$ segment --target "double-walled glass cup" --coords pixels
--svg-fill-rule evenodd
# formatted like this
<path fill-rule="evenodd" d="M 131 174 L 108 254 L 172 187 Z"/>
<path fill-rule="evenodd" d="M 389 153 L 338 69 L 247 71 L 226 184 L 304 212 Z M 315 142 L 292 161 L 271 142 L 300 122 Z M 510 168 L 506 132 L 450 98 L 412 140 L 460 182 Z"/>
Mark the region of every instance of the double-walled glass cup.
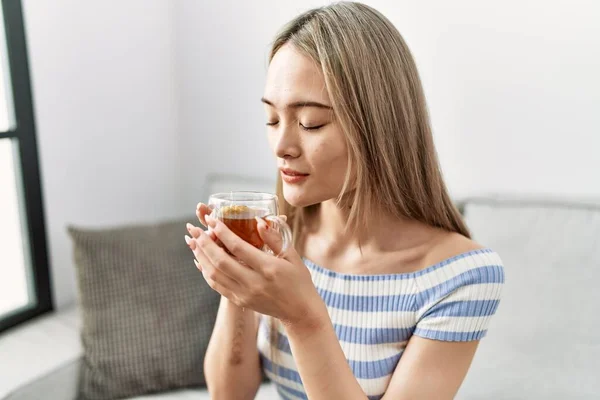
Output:
<path fill-rule="evenodd" d="M 254 217 L 262 218 L 269 226 L 279 232 L 282 237 L 282 246 L 281 253 L 288 249 L 292 241 L 292 235 L 291 230 L 287 224 L 282 218 L 278 216 L 279 210 L 277 196 L 273 194 L 257 192 L 243 191 L 229 192 L 212 194 L 209 198 L 208 206 L 212 209 L 211 216 L 221 221 L 234 233 L 246 242 L 259 249 L 267 252 L 271 252 L 265 244 L 258 231 L 258 223 Z"/>

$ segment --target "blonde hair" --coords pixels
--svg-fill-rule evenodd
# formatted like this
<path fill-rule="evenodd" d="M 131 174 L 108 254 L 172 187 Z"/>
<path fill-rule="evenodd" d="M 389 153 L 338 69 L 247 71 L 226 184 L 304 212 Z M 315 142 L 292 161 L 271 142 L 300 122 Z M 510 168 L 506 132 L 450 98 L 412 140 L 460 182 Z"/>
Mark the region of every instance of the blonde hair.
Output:
<path fill-rule="evenodd" d="M 349 168 L 339 201 L 352 190 L 352 205 L 348 221 L 349 228 L 356 229 L 360 226 L 368 226 L 369 213 L 377 209 L 398 217 L 405 217 L 469 237 L 469 232 L 448 193 L 442 177 L 434 145 L 424 93 L 415 63 L 409 49 L 398 31 L 389 20 L 373 8 L 357 2 L 339 2 L 326 6 L 310 10 L 298 16 L 283 27 L 274 40 L 269 57 L 269 62 L 281 47 L 288 43 L 321 66 L 335 115 L 345 135 L 349 151 Z M 279 177 L 277 188 L 282 210 L 296 229 L 303 213 L 285 201 L 281 190 L 282 185 Z"/>
<path fill-rule="evenodd" d="M 410 51 L 399 32 L 387 18 L 373 8 L 357 2 L 339 2 L 307 11 L 286 24 L 276 36 L 269 55 L 269 62 L 283 45 L 288 44 L 316 62 L 322 70 L 334 112 L 347 141 L 349 153 L 349 167 L 338 202 L 350 199 L 351 206 L 347 227 L 354 230 L 366 226 L 372 212 L 377 209 L 397 218 L 407 218 L 470 237 L 468 230 L 450 197 L 442 177 L 434 145 L 424 93 L 415 63 Z M 293 207 L 283 198 L 281 176 L 276 186 L 282 213 L 287 215 L 297 239 L 306 209 Z"/>

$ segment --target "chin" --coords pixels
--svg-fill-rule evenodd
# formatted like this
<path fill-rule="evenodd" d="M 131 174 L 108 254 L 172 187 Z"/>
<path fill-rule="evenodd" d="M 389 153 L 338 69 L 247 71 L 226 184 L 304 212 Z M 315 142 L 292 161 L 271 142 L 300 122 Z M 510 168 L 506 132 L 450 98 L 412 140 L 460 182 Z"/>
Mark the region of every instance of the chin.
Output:
<path fill-rule="evenodd" d="M 319 201 L 315 201 L 306 190 L 300 187 L 294 187 L 290 185 L 283 183 L 283 195 L 285 199 L 288 203 L 294 207 L 306 207 L 314 204 L 319 203 Z"/>

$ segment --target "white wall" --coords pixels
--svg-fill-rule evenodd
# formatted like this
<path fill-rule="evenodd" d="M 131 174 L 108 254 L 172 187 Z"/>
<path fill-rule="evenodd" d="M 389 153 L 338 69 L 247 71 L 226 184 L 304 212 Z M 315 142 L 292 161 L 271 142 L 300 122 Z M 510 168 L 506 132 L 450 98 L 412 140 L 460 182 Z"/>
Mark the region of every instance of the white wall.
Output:
<path fill-rule="evenodd" d="M 417 61 L 428 98 L 441 163 L 452 195 L 459 196 L 490 192 L 547 193 L 566 195 L 600 195 L 600 134 L 600 76 L 600 2 L 593 0 L 508 0 L 502 1 L 446 0 L 365 0 L 392 20 L 409 44 Z M 325 1 L 280 1 L 240 2 L 228 0 L 217 2 L 178 1 L 175 10 L 178 77 L 182 86 L 180 119 L 184 142 L 189 145 L 185 178 L 189 185 L 188 197 L 193 198 L 198 191 L 204 174 L 217 171 L 249 173 L 272 177 L 273 160 L 266 146 L 263 110 L 258 100 L 262 94 L 268 45 L 277 28 L 297 13 Z"/>
<path fill-rule="evenodd" d="M 525 0 L 496 1 L 456 0 L 451 2 L 438 1 L 410 2 L 413 6 L 407 9 L 388 1 L 372 1 L 374 5 L 390 16 L 406 37 L 418 61 L 429 102 L 435 134 L 444 172 L 452 192 L 460 196 L 485 192 L 549 193 L 563 195 L 600 195 L 600 156 L 600 137 L 596 134 L 600 129 L 600 76 L 600 3 L 593 0 Z"/>
<path fill-rule="evenodd" d="M 41 1 L 25 0 L 24 7 L 42 176 L 45 211 L 50 250 L 55 300 L 59 308 L 74 300 L 74 278 L 70 240 L 64 231 L 67 223 L 89 226 L 118 224 L 130 221 L 149 221 L 180 213 L 178 140 L 177 133 L 175 75 L 172 51 L 171 6 L 167 0 L 90 1 L 68 0 Z"/>

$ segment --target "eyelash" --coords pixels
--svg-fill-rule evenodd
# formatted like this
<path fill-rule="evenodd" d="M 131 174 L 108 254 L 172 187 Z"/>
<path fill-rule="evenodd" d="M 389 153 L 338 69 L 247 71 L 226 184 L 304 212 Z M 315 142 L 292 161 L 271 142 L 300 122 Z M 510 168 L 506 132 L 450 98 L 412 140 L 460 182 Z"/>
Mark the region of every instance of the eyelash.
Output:
<path fill-rule="evenodd" d="M 311 127 L 307 127 L 299 123 L 300 127 L 304 130 L 309 131 L 315 131 L 323 127 L 325 124 L 320 125 Z M 276 121 L 278 122 L 267 122 L 266 125 L 269 126 L 274 126 L 278 124 L 280 122 Z"/>

